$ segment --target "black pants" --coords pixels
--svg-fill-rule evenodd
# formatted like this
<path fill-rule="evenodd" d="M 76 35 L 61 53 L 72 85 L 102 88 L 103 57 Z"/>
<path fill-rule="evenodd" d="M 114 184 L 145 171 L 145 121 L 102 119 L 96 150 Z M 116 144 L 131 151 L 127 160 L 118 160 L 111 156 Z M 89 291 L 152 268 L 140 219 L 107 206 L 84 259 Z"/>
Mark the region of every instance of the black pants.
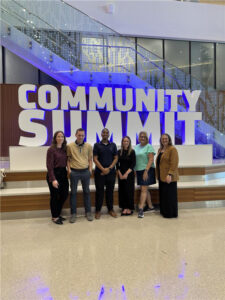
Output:
<path fill-rule="evenodd" d="M 134 210 L 134 172 L 130 172 L 132 173 L 129 173 L 128 178 L 125 180 L 120 180 L 120 178 L 118 182 L 119 184 L 119 207 L 123 209 L 127 209 Z"/>
<path fill-rule="evenodd" d="M 50 206 L 51 210 L 52 218 L 57 218 L 60 216 L 63 205 L 68 196 L 69 185 L 67 177 L 67 173 L 66 168 L 55 168 L 54 171 L 55 177 L 59 184 L 59 186 L 57 189 L 53 187 L 52 182 L 49 182 L 48 174 L 47 177 L 47 181 L 49 186 L 50 194 Z"/>
<path fill-rule="evenodd" d="M 105 175 L 101 175 L 100 173 L 96 172 L 95 173 L 95 183 L 96 189 L 95 200 L 96 212 L 100 212 L 103 204 L 104 196 L 104 188 L 106 185 L 106 193 L 105 191 L 106 197 L 106 203 L 108 210 L 109 211 L 113 210 L 113 195 L 115 183 L 116 173 L 111 171 L 109 174 Z"/>
<path fill-rule="evenodd" d="M 177 182 L 172 182 L 169 184 L 165 182 L 163 182 L 159 180 L 159 188 L 160 208 L 160 212 L 163 217 L 168 218 L 176 218 L 178 215 L 178 210 L 177 191 Z"/>

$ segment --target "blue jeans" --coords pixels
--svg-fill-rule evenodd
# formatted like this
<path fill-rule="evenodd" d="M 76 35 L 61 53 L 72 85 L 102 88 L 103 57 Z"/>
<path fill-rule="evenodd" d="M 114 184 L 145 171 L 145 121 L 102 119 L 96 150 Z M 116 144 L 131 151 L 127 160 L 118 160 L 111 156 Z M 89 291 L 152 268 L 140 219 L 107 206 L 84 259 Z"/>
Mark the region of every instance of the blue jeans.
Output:
<path fill-rule="evenodd" d="M 78 181 L 81 180 L 82 187 L 83 191 L 84 200 L 85 210 L 86 213 L 91 212 L 91 206 L 90 191 L 89 186 L 90 182 L 90 178 L 91 174 L 90 175 L 89 169 L 76 170 L 72 169 L 74 170 L 71 170 L 70 178 L 71 186 L 71 193 L 70 200 L 71 210 L 71 214 L 75 214 L 76 213 L 77 195 L 77 189 Z"/>

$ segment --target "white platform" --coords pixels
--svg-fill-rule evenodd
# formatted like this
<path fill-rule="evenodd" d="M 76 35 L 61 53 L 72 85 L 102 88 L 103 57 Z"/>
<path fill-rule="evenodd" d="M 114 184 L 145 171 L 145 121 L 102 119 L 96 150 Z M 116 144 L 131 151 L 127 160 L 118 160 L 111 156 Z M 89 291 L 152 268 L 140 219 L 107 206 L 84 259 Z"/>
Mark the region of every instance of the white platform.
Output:
<path fill-rule="evenodd" d="M 34 195 L 49 194 L 49 189 L 46 182 L 45 181 L 45 186 L 38 187 L 8 188 L 0 190 L 0 196 L 10 196 L 29 195 Z M 198 188 L 213 187 L 217 187 L 224 186 L 225 184 L 225 177 L 221 178 L 202 181 L 196 181 L 178 182 L 178 189 Z M 151 185 L 150 189 L 158 189 L 158 183 Z M 91 183 L 90 188 L 90 192 L 95 191 L 95 185 Z M 82 192 L 82 188 L 80 184 L 78 186 L 78 192 Z M 118 189 L 118 184 L 115 184 L 115 189 L 113 190 L 117 191 Z M 139 186 L 135 185 L 135 189 L 139 189 Z M 225 196 L 224 194 L 224 199 L 220 199 L 225 201 Z"/>
<path fill-rule="evenodd" d="M 29 171 L 46 170 L 46 153 L 48 148 L 47 146 L 37 147 L 30 147 L 14 146 L 9 147 L 10 165 L 10 171 Z M 193 167 L 198 166 L 207 166 L 212 164 L 212 160 L 213 156 L 212 151 L 212 145 L 177 145 L 176 147 L 178 151 L 179 155 L 179 166 L 188 166 Z M 157 153 L 159 146 L 154 146 L 155 151 Z"/>

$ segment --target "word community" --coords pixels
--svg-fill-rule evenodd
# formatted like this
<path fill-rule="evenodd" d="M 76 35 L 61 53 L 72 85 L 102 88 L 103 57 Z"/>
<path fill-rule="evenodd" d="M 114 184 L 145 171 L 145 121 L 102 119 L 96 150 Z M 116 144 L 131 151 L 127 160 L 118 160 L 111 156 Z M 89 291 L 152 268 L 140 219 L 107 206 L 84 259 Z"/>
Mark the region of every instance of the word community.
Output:
<path fill-rule="evenodd" d="M 74 134 L 77 128 L 83 127 L 86 131 L 87 140 L 92 143 L 96 142 L 97 137 L 101 138 L 101 132 L 104 127 L 108 128 L 111 134 L 112 140 L 119 145 L 123 135 L 127 135 L 131 136 L 132 144 L 136 144 L 138 133 L 143 130 L 149 134 L 152 144 L 158 144 L 161 133 L 166 132 L 170 134 L 174 141 L 176 126 L 182 129 L 183 142 L 190 145 L 195 143 L 195 121 L 200 121 L 202 118 L 202 112 L 196 112 L 196 105 L 200 96 L 201 91 L 175 90 L 118 88 L 106 87 L 103 90 L 96 87 L 90 87 L 78 86 L 75 92 L 71 91 L 70 86 L 61 86 L 60 92 L 55 86 L 49 85 L 43 85 L 38 88 L 34 85 L 30 84 L 24 84 L 19 87 L 18 94 L 18 100 L 19 106 L 23 109 L 19 115 L 19 128 L 24 132 L 32 134 L 32 137 L 24 136 L 20 136 L 19 145 L 28 146 L 38 146 L 45 145 L 49 135 L 58 130 L 63 130 L 66 134 L 68 142 L 74 141 Z M 30 102 L 29 97 L 32 93 L 35 100 Z M 178 103 L 182 99 L 182 108 Z M 51 125 L 47 120 L 51 119 Z"/>

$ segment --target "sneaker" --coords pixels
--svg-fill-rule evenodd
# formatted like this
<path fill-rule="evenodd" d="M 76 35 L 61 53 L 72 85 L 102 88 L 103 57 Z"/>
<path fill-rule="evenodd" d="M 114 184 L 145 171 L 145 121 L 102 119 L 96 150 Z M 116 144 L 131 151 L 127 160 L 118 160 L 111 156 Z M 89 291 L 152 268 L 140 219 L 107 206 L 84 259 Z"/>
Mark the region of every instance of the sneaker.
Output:
<path fill-rule="evenodd" d="M 72 214 L 70 218 L 70 223 L 75 223 L 76 221 L 76 214 Z"/>
<path fill-rule="evenodd" d="M 144 216 L 143 209 L 139 209 L 138 216 L 138 218 L 144 218 Z"/>
<path fill-rule="evenodd" d="M 145 212 L 151 212 L 155 211 L 155 208 L 153 207 L 151 208 L 147 205 L 146 205 L 143 210 Z"/>
<path fill-rule="evenodd" d="M 93 221 L 93 217 L 91 212 L 87 212 L 86 215 L 87 220 L 89 221 Z"/>

